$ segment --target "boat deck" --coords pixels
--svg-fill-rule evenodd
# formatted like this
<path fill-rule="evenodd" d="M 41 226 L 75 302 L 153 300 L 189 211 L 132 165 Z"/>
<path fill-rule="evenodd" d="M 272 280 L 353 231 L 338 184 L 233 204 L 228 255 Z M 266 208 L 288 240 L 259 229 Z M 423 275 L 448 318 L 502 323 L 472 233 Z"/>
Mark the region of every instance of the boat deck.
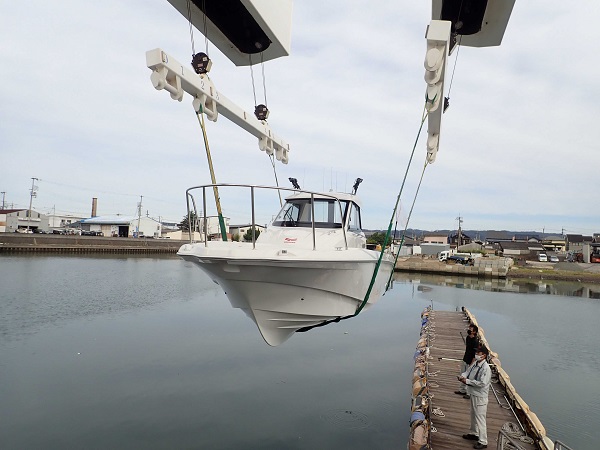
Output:
<path fill-rule="evenodd" d="M 457 376 L 460 372 L 460 365 L 464 352 L 465 346 L 463 338 L 469 322 L 464 312 L 433 311 L 430 317 L 432 332 L 430 340 L 430 357 L 428 365 L 432 411 L 440 409 L 443 415 L 436 415 L 434 411 L 431 417 L 432 425 L 437 431 L 431 433 L 431 445 L 433 450 L 458 449 L 467 449 L 472 448 L 476 441 L 464 440 L 461 435 L 468 433 L 470 426 L 470 401 L 454 393 L 459 387 Z M 504 398 L 502 386 L 492 377 L 492 385 L 504 407 L 500 404 L 490 387 L 487 415 L 488 448 L 497 449 L 498 434 L 503 425 L 508 422 L 518 423 Z M 536 445 L 518 442 L 523 449 L 536 449 Z"/>

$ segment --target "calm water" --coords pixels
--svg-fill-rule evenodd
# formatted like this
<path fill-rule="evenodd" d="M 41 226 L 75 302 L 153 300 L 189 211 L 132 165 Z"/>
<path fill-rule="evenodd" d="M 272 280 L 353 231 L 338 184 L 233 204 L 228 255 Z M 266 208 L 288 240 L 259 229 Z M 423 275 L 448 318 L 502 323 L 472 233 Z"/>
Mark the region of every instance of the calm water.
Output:
<path fill-rule="evenodd" d="M 464 305 L 474 312 L 517 389 L 546 426 L 548 434 L 579 450 L 596 449 L 600 438 L 600 359 L 596 347 L 600 337 L 597 321 L 600 311 L 600 288 L 577 285 L 493 285 L 441 278 L 403 279 L 374 307 L 354 319 L 300 334 L 275 349 L 265 344 L 254 324 L 239 310 L 231 308 L 223 292 L 198 269 L 176 258 L 136 258 L 3 256 L 0 262 L 0 447 L 4 449 L 48 448 L 309 449 L 321 448 L 370 449 L 405 448 L 407 442 L 412 358 L 419 331 L 421 310 L 433 301 L 435 309 L 453 310 Z"/>

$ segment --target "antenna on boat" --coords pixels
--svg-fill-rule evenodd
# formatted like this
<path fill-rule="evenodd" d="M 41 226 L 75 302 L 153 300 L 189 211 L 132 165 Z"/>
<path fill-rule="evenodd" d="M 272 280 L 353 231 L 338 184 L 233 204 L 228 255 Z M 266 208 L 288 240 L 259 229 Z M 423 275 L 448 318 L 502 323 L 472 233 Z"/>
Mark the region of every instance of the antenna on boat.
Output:
<path fill-rule="evenodd" d="M 353 186 L 353 190 L 352 195 L 356 194 L 357 191 L 360 184 L 362 183 L 363 179 L 361 178 L 357 178 Z"/>
<path fill-rule="evenodd" d="M 290 177 L 289 180 L 292 184 L 294 188 L 295 189 L 299 190 L 301 189 L 298 183 L 296 178 L 294 178 Z"/>

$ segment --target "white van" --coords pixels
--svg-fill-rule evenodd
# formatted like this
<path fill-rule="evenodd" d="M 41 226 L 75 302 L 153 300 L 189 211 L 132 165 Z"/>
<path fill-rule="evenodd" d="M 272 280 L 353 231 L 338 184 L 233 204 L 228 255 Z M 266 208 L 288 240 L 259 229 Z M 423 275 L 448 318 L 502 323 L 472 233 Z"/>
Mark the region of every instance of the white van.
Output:
<path fill-rule="evenodd" d="M 548 260 L 548 258 L 546 254 L 542 253 L 541 252 L 538 256 L 538 261 L 543 262 L 547 262 Z"/>

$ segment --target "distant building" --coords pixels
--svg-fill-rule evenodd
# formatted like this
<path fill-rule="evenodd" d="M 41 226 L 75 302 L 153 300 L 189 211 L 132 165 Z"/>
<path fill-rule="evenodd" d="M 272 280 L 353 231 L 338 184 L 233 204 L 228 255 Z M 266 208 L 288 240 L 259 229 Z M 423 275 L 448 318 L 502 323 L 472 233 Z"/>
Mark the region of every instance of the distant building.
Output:
<path fill-rule="evenodd" d="M 402 243 L 401 238 L 397 238 L 393 239 L 392 246 L 392 252 L 395 254 L 399 254 L 399 256 L 409 256 L 414 254 L 414 249 L 417 245 L 418 248 L 418 242 L 414 239 L 405 237 Z M 403 246 L 400 247 L 401 242 Z M 419 250 L 420 253 L 420 247 Z"/>
<path fill-rule="evenodd" d="M 492 244 L 500 242 L 512 241 L 514 236 L 514 235 L 505 231 L 486 231 L 486 241 L 488 244 Z"/>
<path fill-rule="evenodd" d="M 218 216 L 206 216 L 206 230 L 209 240 L 221 240 L 222 238 L 219 219 Z M 169 237 L 173 239 L 181 239 L 185 240 L 189 239 L 189 230 L 176 230 L 178 231 L 165 230 L 165 237 Z M 197 224 L 192 224 L 192 229 L 196 229 L 196 235 L 199 237 L 193 239 L 199 241 L 204 241 L 204 217 L 199 215 Z M 228 240 L 231 239 L 231 234 L 229 231 L 230 228 L 229 223 L 230 219 L 227 217 L 223 218 L 225 230 Z"/>
<path fill-rule="evenodd" d="M 29 228 L 32 232 L 37 232 L 39 231 L 48 232 L 48 216 L 35 211 L 36 210 L 20 209 L 4 209 L 0 211 L 0 232 L 15 232 L 19 230 L 25 230 Z"/>
<path fill-rule="evenodd" d="M 515 233 L 513 237 L 514 242 L 515 241 L 530 242 L 541 242 L 540 236 L 538 234 L 522 233 Z"/>
<path fill-rule="evenodd" d="M 243 241 L 244 236 L 247 231 L 251 230 L 252 226 L 251 224 L 245 224 L 241 225 L 229 225 L 229 232 L 232 236 L 239 235 L 239 241 Z M 266 227 L 259 225 L 255 225 L 255 229 L 261 233 L 265 231 Z"/>
<path fill-rule="evenodd" d="M 0 209 L 0 232 L 7 232 L 9 231 L 7 222 L 8 220 L 8 215 L 12 214 L 16 212 L 23 211 L 22 209 Z M 11 230 L 14 231 L 16 230 Z"/>
<path fill-rule="evenodd" d="M 497 243 L 499 252 L 506 257 L 513 257 L 526 256 L 543 251 L 541 245 L 534 243 L 533 244 L 526 241 L 504 241 Z"/>
<path fill-rule="evenodd" d="M 71 215 L 48 214 L 48 230 L 45 230 L 51 233 L 56 230 L 57 231 L 62 231 L 70 227 L 80 221 L 84 219 L 84 217 Z"/>
<path fill-rule="evenodd" d="M 438 233 L 432 232 L 434 233 L 428 233 L 423 236 L 423 240 L 422 243 L 429 244 L 448 244 L 448 235 L 445 233 Z"/>
<path fill-rule="evenodd" d="M 87 219 L 81 220 L 81 230 L 99 233 L 106 237 L 161 237 L 161 224 L 157 221 L 148 217 L 126 216 L 114 215 L 108 216 L 99 216 Z"/>
<path fill-rule="evenodd" d="M 461 239 L 460 246 L 466 245 L 470 244 L 473 240 L 471 237 L 464 233 L 461 233 Z M 458 244 L 458 233 L 455 233 L 449 237 L 450 245 L 453 248 L 457 248 Z"/>
<path fill-rule="evenodd" d="M 567 234 L 565 237 L 566 250 L 572 252 L 578 253 L 583 252 L 585 244 L 589 244 L 594 242 L 594 238 L 591 236 L 584 236 L 577 234 Z"/>
<path fill-rule="evenodd" d="M 549 251 L 564 252 L 566 251 L 566 241 L 565 237 L 561 236 L 553 235 L 549 235 L 542 240 L 542 244 L 545 250 Z"/>

